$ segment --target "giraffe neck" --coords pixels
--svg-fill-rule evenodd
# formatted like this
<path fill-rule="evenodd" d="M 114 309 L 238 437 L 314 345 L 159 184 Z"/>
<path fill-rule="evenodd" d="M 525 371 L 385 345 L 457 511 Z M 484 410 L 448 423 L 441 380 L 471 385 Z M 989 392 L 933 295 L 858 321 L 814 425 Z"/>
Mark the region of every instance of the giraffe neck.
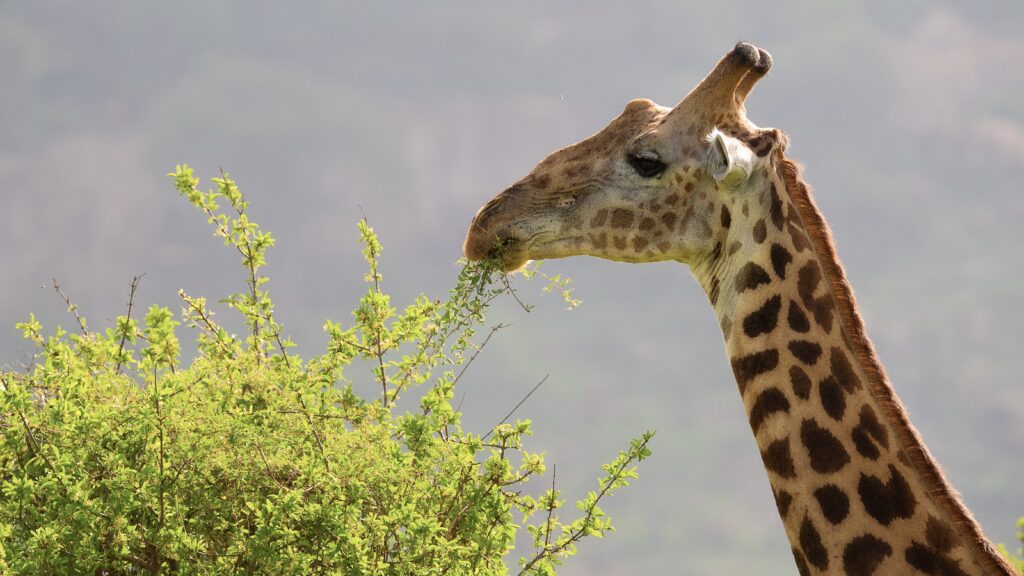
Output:
<path fill-rule="evenodd" d="M 776 168 L 755 188 L 761 191 L 733 197 L 722 207 L 730 221 L 710 259 L 693 265 L 694 274 L 706 291 L 718 317 L 737 384 L 801 574 L 933 574 L 937 575 L 1014 574 L 987 540 L 937 468 L 904 413 L 866 337 L 827 230 L 793 164 L 779 155 L 774 160 Z"/>

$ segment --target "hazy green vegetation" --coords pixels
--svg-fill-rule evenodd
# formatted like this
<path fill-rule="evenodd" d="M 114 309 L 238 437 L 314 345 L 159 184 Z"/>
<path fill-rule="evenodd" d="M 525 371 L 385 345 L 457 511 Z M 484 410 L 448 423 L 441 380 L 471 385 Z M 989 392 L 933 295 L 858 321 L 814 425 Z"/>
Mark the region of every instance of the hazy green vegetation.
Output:
<path fill-rule="evenodd" d="M 137 277 L 128 310 L 103 331 L 93 331 L 65 293 L 74 328 L 46 331 L 33 314 L 17 326 L 37 350 L 27 371 L 0 373 L 0 574 L 355 574 L 414 575 L 552 574 L 583 538 L 604 535 L 614 528 L 599 504 L 636 476 L 636 463 L 648 457 L 651 433 L 645 433 L 606 466 L 594 489 L 576 502 L 576 513 L 566 514 L 554 470 L 548 470 L 543 453 L 525 449 L 532 423 L 509 411 L 508 417 L 482 433 L 465 430 L 456 397 L 460 379 L 496 329 L 475 340 L 490 303 L 513 289 L 506 278 L 486 265 L 464 267 L 445 301 L 420 297 L 399 312 L 381 286 L 379 240 L 365 221 L 359 223 L 368 286 L 348 322 L 326 321 L 329 342 L 325 353 L 303 360 L 283 332 L 266 287 L 265 256 L 274 239 L 248 218 L 246 201 L 228 175 L 213 179 L 215 189 L 203 193 L 187 165 L 172 174 L 178 191 L 206 215 L 217 236 L 240 257 L 245 289 L 220 301 L 244 319 L 245 336 L 235 336 L 218 324 L 206 298 L 181 293 L 183 314 L 153 304 L 144 314 L 136 300 Z M 180 324 L 198 332 L 198 349 L 191 362 L 181 362 Z M 356 392 L 358 382 L 373 382 L 378 392 L 368 397 Z M 506 567 L 520 534 L 522 558 Z M 558 278 L 552 284 L 571 300 Z"/>

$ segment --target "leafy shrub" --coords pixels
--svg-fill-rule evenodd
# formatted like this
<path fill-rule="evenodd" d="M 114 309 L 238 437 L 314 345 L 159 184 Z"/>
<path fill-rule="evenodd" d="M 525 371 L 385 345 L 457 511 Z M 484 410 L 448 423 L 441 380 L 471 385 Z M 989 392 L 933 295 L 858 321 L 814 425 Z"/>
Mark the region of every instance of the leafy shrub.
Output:
<path fill-rule="evenodd" d="M 464 430 L 452 399 L 462 373 L 482 346 L 472 341 L 491 301 L 512 289 L 488 264 L 464 266 L 446 301 L 418 298 L 399 313 L 383 291 L 377 267 L 381 246 L 369 225 L 359 223 L 369 287 L 354 311 L 352 326 L 327 321 L 328 345 L 324 354 L 303 361 L 283 335 L 261 273 L 272 237 L 247 218 L 245 198 L 227 175 L 213 180 L 217 188 L 203 193 L 187 165 L 172 173 L 177 191 L 206 214 L 216 233 L 242 258 L 247 289 L 222 301 L 244 319 L 248 332 L 240 339 L 218 325 L 205 299 L 181 293 L 184 304 L 180 318 L 164 307 L 150 306 L 141 325 L 133 317 L 136 277 L 127 313 L 102 333 L 91 331 L 68 300 L 80 328 L 72 334 L 58 327 L 49 337 L 34 316 L 17 326 L 37 348 L 35 365 L 23 373 L 0 372 L 0 574 L 358 574 L 417 575 L 506 574 L 517 536 L 525 529 L 533 546 L 532 555 L 519 559 L 518 574 L 552 574 L 582 537 L 603 535 L 614 528 L 598 503 L 636 476 L 635 463 L 649 455 L 647 432 L 605 466 L 596 491 L 578 501 L 579 517 L 564 522 L 559 514 L 564 501 L 555 487 L 531 496 L 524 484 L 546 472 L 543 455 L 523 448 L 530 421 L 503 422 L 482 435 Z M 197 330 L 198 351 L 190 365 L 181 365 L 180 323 Z M 372 378 L 381 392 L 374 398 L 360 397 L 352 383 Z M 417 388 L 419 409 L 398 412 L 396 401 Z"/>

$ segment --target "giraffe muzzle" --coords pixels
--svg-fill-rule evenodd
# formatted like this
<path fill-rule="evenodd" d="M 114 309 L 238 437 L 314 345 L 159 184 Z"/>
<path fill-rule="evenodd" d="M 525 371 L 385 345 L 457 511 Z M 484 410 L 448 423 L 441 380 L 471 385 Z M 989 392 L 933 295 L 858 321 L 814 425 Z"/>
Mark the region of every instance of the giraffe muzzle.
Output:
<path fill-rule="evenodd" d="M 507 271 L 519 268 L 526 262 L 524 240 L 523 235 L 518 232 L 513 224 L 517 206 L 521 205 L 520 198 L 524 192 L 521 186 L 515 185 L 498 194 L 480 209 L 469 227 L 463 249 L 465 256 L 471 261 L 479 261 L 489 258 L 496 258 L 500 260 L 501 268 Z"/>

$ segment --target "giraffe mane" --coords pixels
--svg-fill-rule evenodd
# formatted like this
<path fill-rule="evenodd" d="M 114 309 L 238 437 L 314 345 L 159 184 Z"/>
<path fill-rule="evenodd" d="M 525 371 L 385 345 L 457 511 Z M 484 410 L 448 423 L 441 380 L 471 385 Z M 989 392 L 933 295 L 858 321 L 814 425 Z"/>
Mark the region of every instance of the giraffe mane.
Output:
<path fill-rule="evenodd" d="M 969 544 L 977 552 L 976 558 L 989 564 L 989 569 L 998 569 L 1011 574 L 1015 572 L 983 535 L 977 522 L 962 502 L 959 494 L 950 484 L 908 417 L 906 411 L 894 390 L 867 334 L 852 290 L 835 248 L 830 228 L 814 202 L 809 185 L 802 180 L 802 165 L 786 157 L 781 147 L 778 152 L 779 173 L 788 194 L 797 210 L 838 310 L 844 334 L 869 380 L 869 390 L 890 423 L 901 445 L 934 502 L 944 511 L 962 534 L 969 537 Z"/>

